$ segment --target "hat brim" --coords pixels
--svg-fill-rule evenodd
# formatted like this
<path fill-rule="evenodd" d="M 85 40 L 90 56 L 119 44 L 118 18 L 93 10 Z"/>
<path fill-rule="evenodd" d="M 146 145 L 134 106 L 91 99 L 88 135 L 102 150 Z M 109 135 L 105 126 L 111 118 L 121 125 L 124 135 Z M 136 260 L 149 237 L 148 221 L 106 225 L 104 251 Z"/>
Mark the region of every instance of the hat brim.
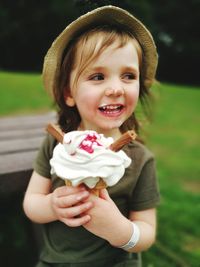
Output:
<path fill-rule="evenodd" d="M 152 36 L 148 29 L 136 18 L 128 12 L 120 8 L 113 6 L 104 6 L 96 9 L 81 16 L 66 27 L 61 33 L 55 40 L 45 56 L 42 75 L 45 88 L 52 93 L 54 88 L 58 85 L 58 80 L 63 54 L 65 49 L 71 40 L 80 33 L 88 29 L 98 25 L 108 24 L 115 25 L 120 25 L 124 27 L 133 34 L 140 44 L 142 48 L 144 56 L 143 57 L 143 72 L 144 78 L 150 87 L 155 77 L 156 70 L 157 68 L 158 58 L 155 44 Z"/>

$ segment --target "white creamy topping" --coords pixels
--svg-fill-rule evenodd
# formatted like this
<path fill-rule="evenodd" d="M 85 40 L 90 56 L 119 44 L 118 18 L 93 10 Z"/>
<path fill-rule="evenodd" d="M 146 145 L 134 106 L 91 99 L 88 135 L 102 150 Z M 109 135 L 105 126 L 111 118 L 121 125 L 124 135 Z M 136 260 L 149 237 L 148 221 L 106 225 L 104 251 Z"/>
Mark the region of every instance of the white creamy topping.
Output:
<path fill-rule="evenodd" d="M 76 186 L 82 183 L 86 184 L 90 188 L 94 188 L 100 177 L 104 180 L 107 186 L 113 186 L 121 179 L 124 174 L 125 170 L 131 163 L 131 159 L 121 150 L 117 152 L 114 152 L 109 149 L 109 147 L 113 141 L 112 137 L 107 138 L 102 134 L 98 134 L 94 131 L 73 131 L 64 135 L 64 139 L 63 144 L 59 144 L 54 148 L 53 155 L 52 159 L 50 160 L 50 164 L 52 168 L 51 171 L 52 174 L 56 173 L 57 177 L 71 181 L 72 185 Z"/>

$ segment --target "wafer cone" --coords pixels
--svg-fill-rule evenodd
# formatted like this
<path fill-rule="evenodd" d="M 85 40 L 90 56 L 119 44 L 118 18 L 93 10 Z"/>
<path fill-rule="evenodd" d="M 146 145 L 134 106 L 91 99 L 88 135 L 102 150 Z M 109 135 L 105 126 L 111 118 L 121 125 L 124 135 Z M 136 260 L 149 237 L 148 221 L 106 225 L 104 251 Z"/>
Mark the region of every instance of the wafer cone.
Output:
<path fill-rule="evenodd" d="M 72 184 L 70 180 L 65 180 L 65 185 L 68 186 L 72 186 Z"/>
<path fill-rule="evenodd" d="M 111 144 L 110 148 L 111 150 L 116 152 L 120 150 L 125 145 L 129 143 L 134 140 L 135 140 L 136 136 L 137 136 L 134 130 L 130 130 L 125 133 L 117 140 L 113 143 Z M 58 125 L 52 124 L 48 124 L 47 129 L 48 132 L 53 136 L 61 143 L 63 143 L 63 140 L 64 134 Z M 92 193 L 97 196 L 99 196 L 99 190 L 102 189 L 106 188 L 107 186 L 103 179 L 101 177 L 100 179 L 94 188 L 88 190 Z M 72 184 L 70 180 L 65 180 L 66 187 L 67 186 L 72 186 Z"/>
<path fill-rule="evenodd" d="M 99 196 L 99 193 L 100 189 L 103 189 L 107 187 L 107 185 L 101 177 L 100 179 L 94 188 L 88 190 L 91 192 L 91 193 L 97 196 Z"/>
<path fill-rule="evenodd" d="M 93 194 L 97 196 L 99 196 L 99 190 L 107 187 L 107 186 L 103 179 L 101 177 L 100 179 L 94 188 L 90 189 L 92 188 L 88 188 L 88 192 L 89 191 Z M 72 184 L 70 180 L 65 180 L 65 185 L 68 186 L 72 186 Z"/>

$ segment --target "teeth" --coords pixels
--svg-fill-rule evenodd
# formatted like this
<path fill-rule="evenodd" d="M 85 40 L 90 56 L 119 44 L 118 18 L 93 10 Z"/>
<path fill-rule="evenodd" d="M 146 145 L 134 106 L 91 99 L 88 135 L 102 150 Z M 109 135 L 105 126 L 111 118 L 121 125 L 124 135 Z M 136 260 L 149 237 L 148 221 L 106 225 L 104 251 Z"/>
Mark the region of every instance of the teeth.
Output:
<path fill-rule="evenodd" d="M 112 110 L 117 109 L 121 107 L 121 105 L 103 105 L 105 106 L 101 106 L 100 109 L 105 110 L 110 110 L 108 109 Z"/>
<path fill-rule="evenodd" d="M 122 109 L 123 106 L 119 104 L 120 105 L 103 105 L 99 107 L 100 110 L 105 113 L 110 114 L 117 112 Z"/>

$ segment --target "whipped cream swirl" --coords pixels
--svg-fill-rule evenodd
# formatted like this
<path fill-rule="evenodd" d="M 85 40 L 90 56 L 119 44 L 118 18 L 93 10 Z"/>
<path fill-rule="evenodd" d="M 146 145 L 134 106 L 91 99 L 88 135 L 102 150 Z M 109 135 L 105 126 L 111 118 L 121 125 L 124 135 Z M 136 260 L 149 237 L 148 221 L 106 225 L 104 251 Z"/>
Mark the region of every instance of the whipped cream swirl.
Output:
<path fill-rule="evenodd" d="M 126 168 L 130 165 L 131 159 L 122 150 L 115 152 L 109 149 L 109 147 L 113 142 L 113 138 L 110 137 L 106 138 L 103 134 L 99 134 L 94 131 L 73 131 L 64 135 L 63 144 L 59 144 L 55 147 L 53 152 L 53 156 L 50 161 L 51 169 L 52 174 L 56 173 L 56 175 L 63 179 L 71 181 L 72 185 L 76 186 L 82 183 L 86 184 L 90 188 L 94 188 L 99 179 L 102 178 L 108 186 L 112 186 L 116 184 L 123 176 Z"/>

